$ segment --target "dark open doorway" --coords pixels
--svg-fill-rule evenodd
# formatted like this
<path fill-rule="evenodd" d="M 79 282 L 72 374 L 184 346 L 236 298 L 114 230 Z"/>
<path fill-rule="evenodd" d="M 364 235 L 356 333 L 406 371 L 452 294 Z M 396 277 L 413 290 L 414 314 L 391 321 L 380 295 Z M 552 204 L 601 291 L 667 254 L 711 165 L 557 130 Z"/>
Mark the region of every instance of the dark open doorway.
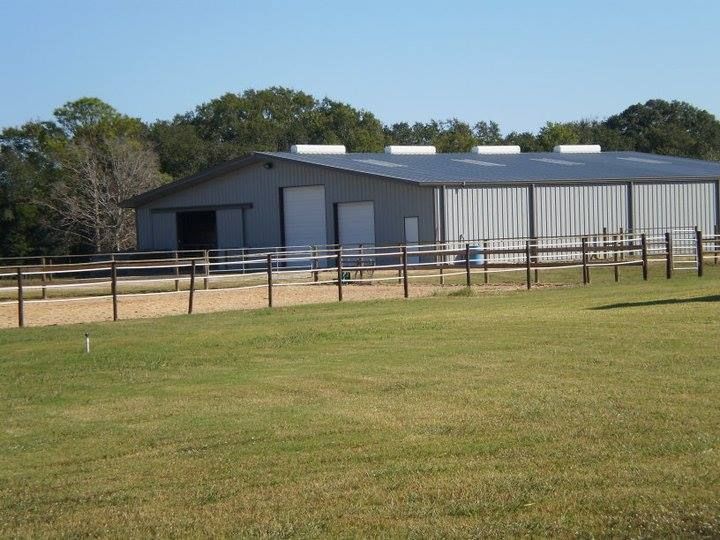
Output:
<path fill-rule="evenodd" d="M 217 249 L 216 211 L 184 211 L 176 213 L 177 232 L 178 250 L 194 250 Z"/>

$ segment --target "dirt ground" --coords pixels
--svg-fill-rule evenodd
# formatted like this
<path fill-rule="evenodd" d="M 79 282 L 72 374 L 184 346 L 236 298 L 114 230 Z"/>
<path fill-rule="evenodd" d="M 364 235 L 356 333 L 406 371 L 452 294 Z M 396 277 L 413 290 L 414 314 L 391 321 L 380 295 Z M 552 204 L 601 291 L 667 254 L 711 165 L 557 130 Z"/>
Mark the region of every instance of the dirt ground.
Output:
<path fill-rule="evenodd" d="M 112 320 L 112 298 L 91 299 L 25 303 L 25 326 L 41 326 L 106 321 Z M 188 313 L 188 291 L 178 293 L 154 295 L 120 296 L 118 304 L 119 319 L 149 318 Z M 214 289 L 196 291 L 194 302 L 194 313 L 202 313 L 267 307 L 267 289 L 263 287 L 243 290 Z M 276 286 L 273 290 L 273 303 L 275 307 L 332 302 L 337 302 L 337 290 L 335 286 L 319 285 L 315 286 Z M 347 285 L 343 287 L 344 301 L 403 298 L 403 286 L 392 284 L 388 285 Z M 436 293 L 447 294 L 460 287 L 449 285 L 444 286 L 420 284 L 411 284 L 409 291 L 410 297 L 425 297 Z M 16 327 L 18 322 L 16 302 L 0 305 L 0 328 Z M 492 290 L 517 288 L 513 286 L 491 286 Z"/>

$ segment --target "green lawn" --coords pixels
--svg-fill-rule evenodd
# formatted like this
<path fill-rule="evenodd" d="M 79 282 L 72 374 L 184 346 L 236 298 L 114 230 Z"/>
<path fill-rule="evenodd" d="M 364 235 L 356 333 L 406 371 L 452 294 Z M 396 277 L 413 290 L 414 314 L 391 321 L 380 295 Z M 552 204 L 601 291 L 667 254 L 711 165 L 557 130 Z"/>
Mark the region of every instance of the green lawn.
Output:
<path fill-rule="evenodd" d="M 76 326 L 0 330 L 0 536 L 195 536 L 199 535 L 344 536 L 496 536 L 501 535 L 720 536 L 720 274 L 711 267 L 703 280 L 686 274 L 667 282 L 657 277 L 651 281 L 595 279 L 590 287 L 551 288 L 483 295 L 312 306 Z M 84 331 L 92 335 L 92 354 L 81 353 Z"/>

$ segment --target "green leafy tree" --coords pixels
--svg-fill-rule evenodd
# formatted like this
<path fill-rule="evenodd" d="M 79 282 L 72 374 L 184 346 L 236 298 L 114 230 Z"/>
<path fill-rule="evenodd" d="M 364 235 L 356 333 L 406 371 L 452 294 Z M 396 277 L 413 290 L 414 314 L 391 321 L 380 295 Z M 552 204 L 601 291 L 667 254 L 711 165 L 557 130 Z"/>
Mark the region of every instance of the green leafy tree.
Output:
<path fill-rule="evenodd" d="M 530 132 L 511 132 L 504 138 L 504 144 L 513 145 L 518 145 L 523 152 L 537 152 L 543 150 L 536 136 Z"/>
<path fill-rule="evenodd" d="M 716 160 L 720 159 L 720 122 L 710 113 L 684 102 L 655 99 L 642 104 L 632 105 L 619 114 L 609 117 L 605 123 L 607 128 L 616 132 L 625 140 L 626 145 L 639 151 Z"/>
<path fill-rule="evenodd" d="M 432 119 L 430 122 L 425 123 L 419 122 L 415 122 L 412 126 L 406 122 L 397 123 L 385 129 L 387 144 L 404 145 L 433 145 L 436 141 L 441 133 L 442 129 L 440 123 Z"/>
<path fill-rule="evenodd" d="M 471 147 L 476 144 L 476 138 L 469 124 L 454 118 L 440 123 L 440 132 L 436 137 L 433 142 L 439 152 L 466 152 L 470 151 Z"/>
<path fill-rule="evenodd" d="M 350 152 L 377 152 L 382 151 L 385 139 L 382 123 L 371 113 L 356 109 L 347 104 L 327 99 L 320 102 L 312 114 L 313 121 L 311 129 L 306 140 L 311 143 L 324 144 L 344 144 Z"/>
<path fill-rule="evenodd" d="M 544 151 L 552 151 L 556 145 L 565 144 L 580 144 L 580 135 L 575 126 L 571 123 L 560 123 L 548 122 L 539 132 L 537 138 L 537 142 L 540 148 Z"/>
<path fill-rule="evenodd" d="M 205 168 L 210 161 L 208 154 L 208 142 L 201 138 L 195 125 L 188 120 L 186 116 L 182 116 L 170 121 L 158 121 L 151 126 L 149 137 L 153 142 L 159 157 L 161 170 L 173 178 L 179 178 L 191 175 Z"/>
<path fill-rule="evenodd" d="M 497 145 L 502 143 L 503 141 L 499 125 L 493 121 L 485 122 L 487 121 L 480 121 L 475 124 L 473 130 L 476 142 L 480 145 Z"/>
<path fill-rule="evenodd" d="M 18 128 L 7 128 L 0 133 L 0 256 L 13 256 L 44 255 L 58 253 L 67 253 L 73 246 L 67 242 L 66 236 L 53 227 L 52 217 L 36 201 L 47 199 L 52 188 L 62 177 L 62 172 L 49 149 L 65 136 L 53 122 L 30 122 Z"/>

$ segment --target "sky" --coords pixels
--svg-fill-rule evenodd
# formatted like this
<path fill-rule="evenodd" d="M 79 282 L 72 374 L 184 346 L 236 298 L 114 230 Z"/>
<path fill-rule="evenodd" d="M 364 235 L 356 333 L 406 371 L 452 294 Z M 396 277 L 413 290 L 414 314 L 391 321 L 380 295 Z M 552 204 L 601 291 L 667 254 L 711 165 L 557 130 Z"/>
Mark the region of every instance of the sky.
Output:
<path fill-rule="evenodd" d="M 454 118 L 468 121 L 495 120 L 503 131 L 535 131 L 548 121 L 568 121 L 582 118 L 601 119 L 652 98 L 684 100 L 720 116 L 720 72 L 718 68 L 720 1 L 623 0 L 430 1 L 210 0 L 35 0 L 0 0 L 0 128 L 52 117 L 53 109 L 82 96 L 97 96 L 125 114 L 149 121 L 171 118 L 225 93 L 278 85 L 337 100 L 371 111 L 386 123 Z"/>

